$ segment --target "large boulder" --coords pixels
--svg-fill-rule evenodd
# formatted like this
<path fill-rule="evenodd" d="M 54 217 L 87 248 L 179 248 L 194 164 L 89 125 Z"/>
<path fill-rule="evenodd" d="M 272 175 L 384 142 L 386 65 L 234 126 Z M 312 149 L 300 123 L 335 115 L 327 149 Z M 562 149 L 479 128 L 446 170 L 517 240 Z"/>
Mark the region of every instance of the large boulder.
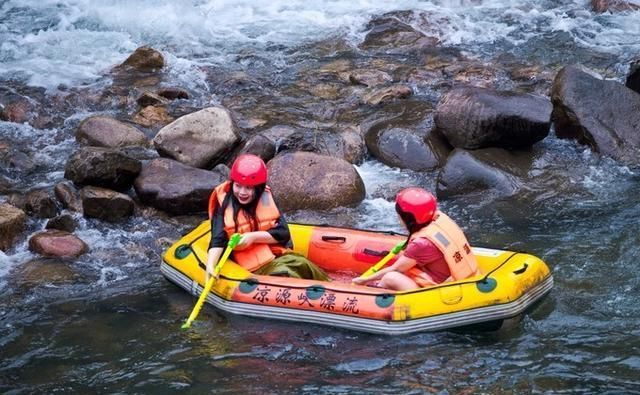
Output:
<path fill-rule="evenodd" d="M 595 151 L 611 157 L 626 164 L 640 164 L 640 95 L 632 90 L 617 82 L 598 79 L 584 71 L 572 66 L 567 66 L 558 73 L 554 82 L 551 94 L 551 99 L 553 103 L 553 117 L 556 133 L 561 138 L 571 138 L 588 145 Z"/>
<path fill-rule="evenodd" d="M 127 195 L 107 189 L 92 186 L 88 186 L 83 188 L 80 192 L 85 217 L 96 218 L 111 222 L 116 222 L 130 217 L 134 211 L 134 201 Z"/>
<path fill-rule="evenodd" d="M 150 161 L 144 165 L 140 174 L 134 183 L 135 190 L 140 199 L 144 203 L 172 214 L 185 214 L 203 212 L 207 210 L 209 196 L 213 188 L 226 180 L 225 176 L 217 171 L 211 171 L 190 167 L 173 160 L 164 158 L 160 158 Z"/>
<path fill-rule="evenodd" d="M 24 211 L 7 203 L 0 203 L 0 250 L 7 251 L 12 245 L 15 239 L 25 227 L 26 219 L 26 215 Z"/>
<path fill-rule="evenodd" d="M 153 140 L 154 145 L 160 155 L 172 158 L 178 161 L 193 167 L 204 168 L 212 166 L 220 161 L 220 156 L 230 151 L 239 140 L 235 124 L 228 110 L 220 107 L 211 107 L 183 116 L 161 129 Z"/>
<path fill-rule="evenodd" d="M 436 108 L 435 121 L 437 127 L 452 145 L 457 148 L 472 149 L 491 147 L 514 148 L 526 148 L 543 139 L 547 136 L 550 130 L 550 122 L 552 107 L 548 99 L 543 97 L 530 94 L 502 91 L 473 87 L 461 87 L 453 90 L 444 95 Z"/>
<path fill-rule="evenodd" d="M 29 240 L 29 249 L 34 252 L 44 256 L 53 257 L 77 257 L 88 251 L 88 246 L 81 239 L 70 233 L 63 231 L 62 230 L 48 230 L 36 233 Z"/>
<path fill-rule="evenodd" d="M 633 90 L 638 93 L 640 93 L 640 58 L 631 64 L 629 73 L 626 79 L 625 85 L 629 88 Z"/>
<path fill-rule="evenodd" d="M 461 149 L 455 149 L 449 157 L 446 164 L 439 173 L 437 178 L 436 193 L 439 198 L 446 198 L 451 196 L 477 192 L 489 193 L 492 197 L 501 197 L 510 196 L 518 192 L 522 185 L 522 179 L 527 175 L 532 163 L 532 155 L 523 152 L 515 153 L 499 148 L 487 148 L 478 150 L 469 151 Z"/>
<path fill-rule="evenodd" d="M 92 146 L 116 148 L 116 147 L 133 146 L 137 145 L 142 146 L 148 145 L 147 137 L 140 131 L 134 127 L 107 116 L 91 116 L 80 123 L 76 132 L 76 139 L 79 143 Z"/>
<path fill-rule="evenodd" d="M 365 187 L 363 181 L 352 164 L 344 160 L 333 157 L 320 155 L 308 152 L 292 152 L 278 155 L 268 163 L 269 173 L 269 184 L 281 210 L 286 211 L 302 209 L 324 210 L 342 206 L 352 206 L 361 202 L 365 197 Z"/>
<path fill-rule="evenodd" d="M 140 172 L 142 166 L 139 160 L 131 158 L 116 150 L 106 148 L 92 147 L 83 147 L 74 153 L 66 164 L 64 177 L 79 185 L 91 185 L 118 190 L 119 191 L 125 191 L 129 189 Z"/>

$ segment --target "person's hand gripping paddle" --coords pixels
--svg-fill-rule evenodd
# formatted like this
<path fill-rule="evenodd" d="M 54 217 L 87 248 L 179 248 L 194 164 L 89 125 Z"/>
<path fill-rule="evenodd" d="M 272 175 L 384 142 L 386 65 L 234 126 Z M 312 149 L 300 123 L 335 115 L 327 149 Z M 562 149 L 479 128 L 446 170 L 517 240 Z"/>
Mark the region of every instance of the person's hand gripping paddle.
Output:
<path fill-rule="evenodd" d="M 402 241 L 392 248 L 387 255 L 361 275 L 358 277 L 363 278 L 373 275 L 382 268 L 401 251 L 406 242 L 407 241 Z"/>
<path fill-rule="evenodd" d="M 190 315 L 185 323 L 180 328 L 184 330 L 189 329 L 192 323 L 196 318 L 200 311 L 204 303 L 204 302 L 220 272 L 223 266 L 227 260 L 230 254 L 240 241 L 241 235 L 235 232 L 230 238 L 223 254 L 214 269 L 213 275 L 207 281 L 203 290 Z"/>

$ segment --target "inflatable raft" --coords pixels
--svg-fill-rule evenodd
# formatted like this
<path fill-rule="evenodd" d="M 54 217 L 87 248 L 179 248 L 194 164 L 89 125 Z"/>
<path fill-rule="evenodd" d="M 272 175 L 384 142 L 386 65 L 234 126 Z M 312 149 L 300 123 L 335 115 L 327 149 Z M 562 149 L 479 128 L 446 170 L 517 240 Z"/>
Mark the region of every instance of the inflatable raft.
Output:
<path fill-rule="evenodd" d="M 553 278 L 547 265 L 537 257 L 525 253 L 473 247 L 482 274 L 472 278 L 409 291 L 395 291 L 351 284 L 351 279 L 367 270 L 407 236 L 389 232 L 379 232 L 314 225 L 289 224 L 295 251 L 307 257 L 330 274 L 334 281 L 327 282 L 272 276 L 254 275 L 229 259 L 205 301 L 221 310 L 240 315 L 321 324 L 373 333 L 394 335 L 425 331 L 432 331 L 483 323 L 499 324 L 504 320 L 521 314 L 552 289 Z M 210 238 L 210 222 L 206 221 L 166 250 L 160 269 L 166 278 L 196 296 L 202 292 L 205 279 L 204 267 Z"/>

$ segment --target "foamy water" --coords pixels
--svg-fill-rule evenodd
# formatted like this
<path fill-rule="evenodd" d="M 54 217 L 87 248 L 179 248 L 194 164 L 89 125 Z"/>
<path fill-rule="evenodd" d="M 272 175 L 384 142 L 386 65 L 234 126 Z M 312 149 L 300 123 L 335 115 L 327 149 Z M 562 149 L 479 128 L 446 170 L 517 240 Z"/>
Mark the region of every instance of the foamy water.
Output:
<path fill-rule="evenodd" d="M 20 78 L 32 85 L 55 89 L 61 84 L 72 86 L 96 81 L 112 67 L 120 63 L 139 45 L 151 45 L 165 54 L 170 72 L 178 76 L 190 75 L 191 85 L 203 84 L 197 70 L 198 65 L 233 63 L 239 53 L 250 51 L 264 52 L 271 59 L 283 58 L 277 64 L 286 65 L 286 50 L 299 44 L 332 36 L 342 36 L 356 46 L 366 34 L 365 24 L 374 16 L 397 10 L 414 10 L 415 17 L 405 21 L 426 34 L 439 38 L 443 45 L 458 45 L 469 48 L 480 47 L 487 44 L 510 47 L 527 44 L 533 38 L 564 31 L 581 46 L 620 57 L 620 68 L 624 68 L 630 55 L 640 51 L 640 12 L 594 15 L 589 9 L 588 1 L 539 2 L 520 0 L 471 1 L 467 0 L 422 1 L 408 0 L 391 2 L 371 1 L 342 2 L 338 1 L 307 1 L 299 0 L 259 2 L 246 0 L 234 1 L 190 1 L 146 0 L 139 1 L 43 0 L 20 1 L 10 0 L 0 5 L 0 78 Z"/>

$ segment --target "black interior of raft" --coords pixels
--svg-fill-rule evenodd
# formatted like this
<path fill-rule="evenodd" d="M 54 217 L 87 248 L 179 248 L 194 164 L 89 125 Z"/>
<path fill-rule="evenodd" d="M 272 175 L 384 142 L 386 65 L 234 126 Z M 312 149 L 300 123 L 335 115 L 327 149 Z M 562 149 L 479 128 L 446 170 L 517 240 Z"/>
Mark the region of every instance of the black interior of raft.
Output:
<path fill-rule="evenodd" d="M 515 256 L 524 252 L 509 251 L 509 255 L 501 262 L 481 277 L 467 280 L 445 283 L 428 287 L 429 290 L 474 283 L 480 292 L 487 293 L 493 291 L 497 286 L 497 281 L 490 277 L 492 273 L 498 270 Z M 192 245 L 212 231 L 208 227 L 208 230 L 194 238 L 190 243 L 178 246 L 174 252 L 177 259 L 184 259 L 192 253 L 201 269 L 206 270 L 206 257 L 200 257 Z M 391 231 L 379 231 L 342 227 L 324 224 L 320 225 L 291 223 L 295 225 L 299 225 L 317 228 L 364 232 L 368 234 L 375 234 L 407 238 L 408 235 Z M 271 283 L 268 278 L 280 279 L 283 277 L 261 275 L 259 280 L 253 277 L 249 278 L 233 278 L 220 273 L 220 277 L 230 281 L 235 281 L 246 287 L 254 287 L 260 284 L 275 286 L 279 283 Z M 332 289 L 330 285 L 333 282 L 313 280 L 316 285 L 306 286 L 289 286 L 292 288 L 305 289 L 313 291 L 312 287 L 317 287 L 319 292 Z M 372 261 L 371 266 L 388 254 L 389 250 L 380 250 L 364 248 L 365 254 L 378 258 Z M 351 278 L 356 277 L 362 273 L 340 271 L 337 276 L 335 271 L 326 270 L 331 278 L 345 278 L 344 274 L 353 274 L 347 281 L 335 281 L 342 283 L 350 283 Z M 321 238 L 326 241 L 341 241 L 345 236 L 325 236 Z M 526 261 L 522 267 L 512 272 L 518 275 L 525 273 L 528 267 Z M 402 291 L 403 294 L 409 294 L 423 292 L 426 288 L 418 288 L 414 290 Z M 358 294 L 370 294 L 370 292 L 362 292 L 352 289 L 349 293 Z M 379 289 L 387 294 L 396 293 L 396 291 L 384 289 Z M 482 247 L 497 250 L 503 251 L 493 247 Z"/>

